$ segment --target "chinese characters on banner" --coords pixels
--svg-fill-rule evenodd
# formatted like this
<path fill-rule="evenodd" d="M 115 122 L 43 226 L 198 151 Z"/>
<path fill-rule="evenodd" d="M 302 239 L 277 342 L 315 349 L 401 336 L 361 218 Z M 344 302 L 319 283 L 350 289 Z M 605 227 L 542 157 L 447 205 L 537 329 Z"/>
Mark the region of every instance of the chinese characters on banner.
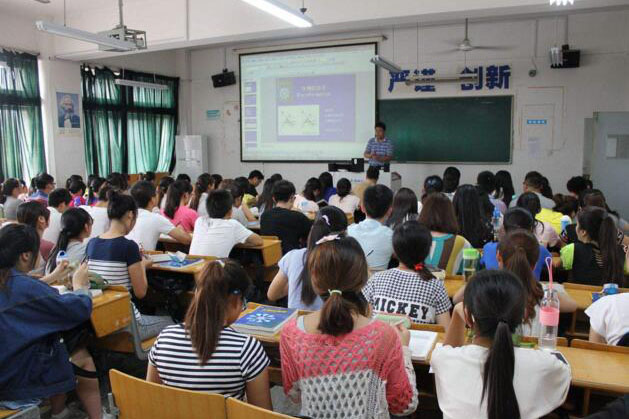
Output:
<path fill-rule="evenodd" d="M 473 68 L 466 67 L 460 74 L 479 74 L 477 83 L 463 83 L 459 85 L 462 91 L 475 91 L 486 89 L 490 90 L 501 89 L 510 89 L 511 66 L 507 65 L 491 65 L 486 67 L 480 66 Z M 410 70 L 404 70 L 398 73 L 390 73 L 390 77 L 388 91 L 392 92 L 396 83 L 402 83 L 406 81 L 411 72 Z M 436 72 L 435 68 L 427 68 L 420 70 L 417 69 L 412 72 L 415 75 L 426 77 L 435 76 Z M 416 92 L 436 92 L 436 85 L 425 84 L 414 86 Z"/>

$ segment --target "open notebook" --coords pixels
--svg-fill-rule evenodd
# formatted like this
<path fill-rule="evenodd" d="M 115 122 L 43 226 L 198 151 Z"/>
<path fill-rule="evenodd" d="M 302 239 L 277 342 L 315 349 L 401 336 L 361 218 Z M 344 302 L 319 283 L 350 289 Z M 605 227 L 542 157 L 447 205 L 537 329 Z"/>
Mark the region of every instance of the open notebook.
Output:
<path fill-rule="evenodd" d="M 410 337 L 409 348 L 411 351 L 411 356 L 412 360 L 421 361 L 426 360 L 434 346 L 437 339 L 438 333 L 429 331 L 410 330 Z"/>

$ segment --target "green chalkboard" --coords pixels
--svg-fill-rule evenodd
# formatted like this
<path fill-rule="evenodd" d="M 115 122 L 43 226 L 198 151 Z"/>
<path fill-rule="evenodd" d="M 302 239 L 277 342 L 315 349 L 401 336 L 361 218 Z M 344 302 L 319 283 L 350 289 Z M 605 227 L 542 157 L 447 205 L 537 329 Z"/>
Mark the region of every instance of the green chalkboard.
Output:
<path fill-rule="evenodd" d="M 395 147 L 395 161 L 494 163 L 507 163 L 511 161 L 513 108 L 513 96 L 484 96 L 476 97 L 383 100 L 378 101 L 379 119 L 387 125 L 387 137 L 393 140 Z"/>

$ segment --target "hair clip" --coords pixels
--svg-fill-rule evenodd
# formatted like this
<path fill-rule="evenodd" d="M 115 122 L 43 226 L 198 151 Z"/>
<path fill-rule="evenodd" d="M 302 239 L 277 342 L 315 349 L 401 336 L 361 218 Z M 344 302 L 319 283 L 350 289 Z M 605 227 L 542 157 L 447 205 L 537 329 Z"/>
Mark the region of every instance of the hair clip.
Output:
<path fill-rule="evenodd" d="M 334 294 L 337 294 L 342 296 L 342 291 L 340 290 L 332 290 L 328 289 L 328 294 L 329 292 L 330 296 Z"/>
<path fill-rule="evenodd" d="M 327 215 L 322 215 L 321 217 L 330 228 L 330 223 L 329 219 Z"/>
<path fill-rule="evenodd" d="M 416 265 L 415 263 L 414 269 L 415 271 L 419 271 L 423 270 L 425 266 L 424 263 L 417 263 Z"/>
<path fill-rule="evenodd" d="M 319 245 L 326 242 L 337 240 L 340 238 L 339 234 L 333 234 L 325 236 L 316 242 L 316 245 Z"/>

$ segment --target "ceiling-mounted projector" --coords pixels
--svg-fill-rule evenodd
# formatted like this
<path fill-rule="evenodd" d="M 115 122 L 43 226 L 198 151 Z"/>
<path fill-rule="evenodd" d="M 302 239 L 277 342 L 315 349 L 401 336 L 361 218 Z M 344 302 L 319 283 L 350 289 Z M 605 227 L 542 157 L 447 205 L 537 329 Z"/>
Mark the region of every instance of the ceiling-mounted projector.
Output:
<path fill-rule="evenodd" d="M 122 41 L 131 43 L 135 45 L 135 49 L 147 49 L 146 37 L 146 33 L 145 31 L 130 29 L 126 26 L 116 26 L 114 29 L 98 33 L 98 35 L 104 36 Z M 107 46 L 102 44 L 98 44 L 101 51 L 106 51 L 121 52 L 121 50 Z"/>

